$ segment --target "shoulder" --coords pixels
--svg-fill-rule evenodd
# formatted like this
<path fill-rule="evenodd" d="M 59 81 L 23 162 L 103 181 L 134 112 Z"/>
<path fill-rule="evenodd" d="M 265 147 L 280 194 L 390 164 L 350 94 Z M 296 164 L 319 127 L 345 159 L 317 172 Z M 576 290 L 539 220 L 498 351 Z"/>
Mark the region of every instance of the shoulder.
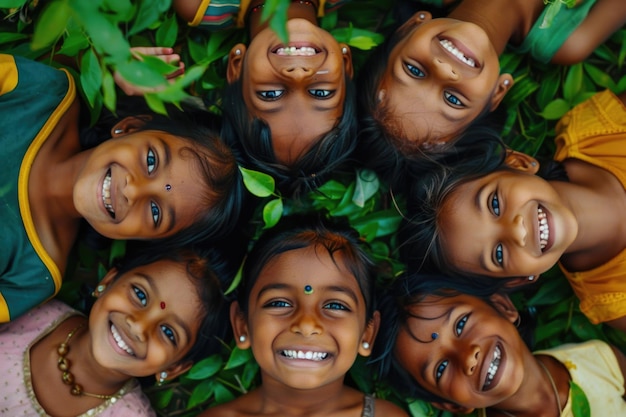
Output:
<path fill-rule="evenodd" d="M 381 417 L 408 417 L 408 414 L 401 408 L 393 403 L 389 401 L 380 399 L 375 399 L 375 415 Z"/>

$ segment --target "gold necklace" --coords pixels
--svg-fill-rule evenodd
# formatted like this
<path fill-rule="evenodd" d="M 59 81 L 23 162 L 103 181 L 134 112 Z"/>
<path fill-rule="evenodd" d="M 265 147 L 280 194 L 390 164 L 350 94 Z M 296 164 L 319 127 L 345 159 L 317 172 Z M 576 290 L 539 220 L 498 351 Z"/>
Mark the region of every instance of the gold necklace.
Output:
<path fill-rule="evenodd" d="M 80 328 L 84 327 L 84 322 L 69 332 L 64 342 L 57 347 L 57 352 L 59 356 L 57 362 L 58 368 L 62 373 L 61 380 L 62 378 L 63 383 L 70 386 L 70 393 L 75 396 L 87 396 L 104 400 L 112 399 L 113 395 L 94 394 L 86 392 L 83 390 L 82 386 L 75 382 L 74 376 L 70 371 L 71 362 L 66 357 L 70 350 L 69 343 L 71 339 Z"/>
<path fill-rule="evenodd" d="M 537 361 L 548 377 L 549 380 L 553 390 L 557 403 L 558 409 L 558 413 L 559 417 L 563 416 L 562 415 L 562 406 L 560 400 L 560 396 L 554 380 L 553 379 L 549 371 L 545 365 L 539 360 L 537 360 Z M 501 412 L 510 417 L 516 417 L 513 414 L 504 410 L 500 410 Z"/>

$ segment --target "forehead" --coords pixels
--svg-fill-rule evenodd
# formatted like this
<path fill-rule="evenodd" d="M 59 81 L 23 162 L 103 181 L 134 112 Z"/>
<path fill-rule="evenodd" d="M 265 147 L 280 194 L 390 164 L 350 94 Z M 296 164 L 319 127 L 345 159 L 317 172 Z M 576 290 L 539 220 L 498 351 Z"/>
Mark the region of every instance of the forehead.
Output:
<path fill-rule="evenodd" d="M 257 292 L 265 285 L 276 283 L 282 283 L 304 288 L 304 285 L 312 285 L 347 288 L 354 292 L 357 297 L 363 299 L 356 279 L 345 266 L 343 259 L 343 254 L 339 251 L 334 253 L 332 258 L 327 250 L 321 246 L 311 246 L 288 251 L 280 254 L 271 259 L 261 271 L 254 285 L 251 293 Z"/>

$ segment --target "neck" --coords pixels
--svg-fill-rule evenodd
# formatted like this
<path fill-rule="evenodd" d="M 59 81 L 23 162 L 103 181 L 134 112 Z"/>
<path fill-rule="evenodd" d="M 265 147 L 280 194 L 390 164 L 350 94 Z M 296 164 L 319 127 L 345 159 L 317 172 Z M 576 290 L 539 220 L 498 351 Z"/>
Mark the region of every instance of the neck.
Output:
<path fill-rule="evenodd" d="M 263 382 L 259 389 L 259 393 L 264 411 L 262 414 L 267 415 L 271 410 L 273 415 L 290 416 L 326 416 L 331 415 L 337 410 L 342 408 L 340 405 L 346 400 L 347 392 L 352 390 L 343 384 L 343 380 L 336 381 L 321 387 L 310 389 L 294 389 L 274 380 L 268 380 L 268 378 L 263 378 Z"/>
<path fill-rule="evenodd" d="M 464 0 L 450 13 L 448 17 L 476 24 L 482 28 L 487 34 L 498 54 L 502 53 L 508 43 L 518 44 L 522 42 L 539 16 L 544 7 L 544 0 Z"/>

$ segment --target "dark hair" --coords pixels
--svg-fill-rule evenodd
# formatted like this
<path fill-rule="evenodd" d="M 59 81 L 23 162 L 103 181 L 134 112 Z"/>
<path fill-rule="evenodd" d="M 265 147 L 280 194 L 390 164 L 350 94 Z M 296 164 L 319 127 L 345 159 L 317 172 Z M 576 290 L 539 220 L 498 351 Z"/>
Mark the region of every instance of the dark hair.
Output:
<path fill-rule="evenodd" d="M 195 362 L 205 357 L 220 351 L 223 343 L 230 334 L 228 304 L 223 292 L 224 287 L 233 277 L 233 272 L 223 260 L 223 255 L 214 249 L 195 247 L 187 247 L 174 250 L 160 250 L 154 246 L 149 249 L 138 246 L 137 248 L 129 249 L 123 259 L 115 262 L 117 272 L 115 279 L 136 268 L 150 264 L 158 261 L 167 260 L 185 265 L 188 278 L 195 288 L 200 302 L 200 308 L 196 314 L 201 320 L 195 343 L 180 362 Z"/>
<path fill-rule="evenodd" d="M 408 320 L 415 317 L 408 311 L 409 307 L 422 301 L 427 296 L 449 297 L 466 294 L 476 297 L 493 307 L 493 303 L 490 299 L 491 294 L 476 294 L 466 292 L 456 284 L 459 282 L 442 275 L 426 275 L 414 274 L 401 276 L 396 280 L 382 300 L 379 309 L 381 313 L 381 325 L 377 340 L 374 346 L 373 355 L 378 363 L 378 370 L 380 375 L 386 377 L 397 390 L 404 395 L 430 402 L 449 402 L 423 388 L 401 365 L 395 356 L 394 349 L 399 330 L 407 325 Z M 534 317 L 535 313 L 534 309 L 520 311 L 521 318 L 518 329 L 522 338 L 531 350 L 533 342 L 532 338 L 535 321 Z"/>
<path fill-rule="evenodd" d="M 247 315 L 250 292 L 258 277 L 269 262 L 280 254 L 293 250 L 310 247 L 319 247 L 325 249 L 335 263 L 341 262 L 351 273 L 356 280 L 364 298 L 366 307 L 366 320 L 370 320 L 376 308 L 374 293 L 376 269 L 370 258 L 364 249 L 364 245 L 357 232 L 339 219 L 330 219 L 321 214 L 287 216 L 276 226 L 263 234 L 255 244 L 244 264 L 242 281 L 239 285 L 237 298 L 242 312 Z M 336 252 L 343 256 L 339 259 L 335 257 Z"/>
<path fill-rule="evenodd" d="M 216 115 L 195 107 L 184 105 L 182 110 L 175 107 L 168 108 L 168 116 L 157 114 L 146 108 L 145 100 L 130 99 L 120 105 L 116 115 L 106 111 L 95 126 L 81 128 L 81 144 L 86 148 L 94 147 L 111 138 L 111 129 L 118 121 L 127 116 L 136 116 L 145 122 L 138 130 L 157 130 L 167 132 L 188 142 L 189 146 L 182 148 L 184 152 L 194 157 L 198 164 L 206 190 L 204 198 L 208 209 L 203 210 L 193 224 L 172 236 L 156 240 L 162 245 L 175 248 L 200 240 L 215 241 L 231 232 L 237 223 L 245 196 L 245 191 L 235 156 L 227 144 L 223 142 L 217 133 L 221 123 L 220 119 Z"/>
<path fill-rule="evenodd" d="M 261 119 L 252 117 L 247 108 L 243 99 L 241 78 L 226 86 L 224 91 L 222 106 L 224 121 L 222 135 L 232 147 L 238 149 L 249 168 L 269 174 L 276 180 L 277 187 L 284 195 L 296 197 L 304 193 L 315 189 L 324 182 L 329 179 L 330 175 L 346 167 L 351 159 L 356 143 L 357 128 L 355 86 L 350 77 L 345 76 L 346 92 L 343 113 L 337 125 L 331 130 L 317 139 L 310 149 L 300 156 L 296 162 L 288 166 L 277 161 L 273 148 L 271 131 L 269 125 Z"/>

